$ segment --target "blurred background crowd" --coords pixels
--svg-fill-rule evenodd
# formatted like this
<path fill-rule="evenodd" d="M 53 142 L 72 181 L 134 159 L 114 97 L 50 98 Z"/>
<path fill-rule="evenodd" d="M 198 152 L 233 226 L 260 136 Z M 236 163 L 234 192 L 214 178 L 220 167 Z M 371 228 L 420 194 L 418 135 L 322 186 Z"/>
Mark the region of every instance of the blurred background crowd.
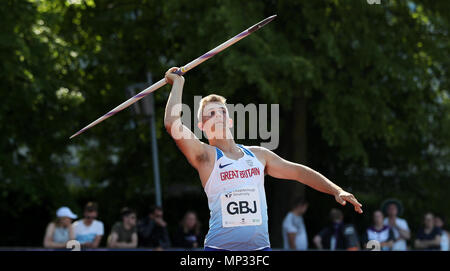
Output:
<path fill-rule="evenodd" d="M 372 223 L 362 232 L 358 232 L 354 225 L 345 221 L 343 212 L 335 207 L 329 211 L 329 223 L 316 233 L 310 233 L 307 229 L 308 222 L 303 217 L 307 211 L 309 204 L 303 197 L 295 200 L 291 209 L 285 217 L 282 226 L 283 247 L 273 249 L 280 250 L 377 250 L 388 251 L 425 250 L 436 250 L 449 251 L 449 233 L 444 229 L 444 217 L 428 212 L 422 215 L 423 222 L 419 227 L 413 238 L 407 220 L 398 216 L 403 213 L 403 206 L 398 200 L 390 199 L 383 202 L 382 208 L 371 213 Z M 51 249 L 65 249 L 68 240 L 77 240 L 83 249 L 95 249 L 100 247 L 104 238 L 108 249 L 132 249 L 145 248 L 159 251 L 166 250 L 197 250 L 203 247 L 203 239 L 208 229 L 202 226 L 198 219 L 195 211 L 187 211 L 179 222 L 174 232 L 169 232 L 162 208 L 157 206 L 150 207 L 149 212 L 138 220 L 136 211 L 127 207 L 122 208 L 118 214 L 118 219 L 106 234 L 104 223 L 98 219 L 98 205 L 94 202 L 88 202 L 84 208 L 83 216 L 79 219 L 68 207 L 62 207 L 57 210 L 55 220 L 48 224 L 43 242 L 43 247 Z"/>

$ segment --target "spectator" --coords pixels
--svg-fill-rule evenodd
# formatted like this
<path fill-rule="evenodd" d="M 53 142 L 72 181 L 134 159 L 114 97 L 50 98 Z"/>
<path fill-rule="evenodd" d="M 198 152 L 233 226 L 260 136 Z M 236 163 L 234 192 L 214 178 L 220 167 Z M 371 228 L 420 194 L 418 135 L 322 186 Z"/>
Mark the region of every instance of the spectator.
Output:
<path fill-rule="evenodd" d="M 75 236 L 74 231 L 72 225 L 72 219 L 76 219 L 78 217 L 67 207 L 63 206 L 57 210 L 56 215 L 57 217 L 55 221 L 49 223 L 46 229 L 45 238 L 44 236 L 43 246 L 46 248 L 66 248 L 66 244 L 68 240 L 73 240 Z"/>
<path fill-rule="evenodd" d="M 376 210 L 373 214 L 373 226 L 368 228 L 366 231 L 364 239 L 364 248 L 367 248 L 367 243 L 372 240 L 378 241 L 380 244 L 380 250 L 391 250 L 394 242 L 394 234 L 392 229 L 388 225 L 384 225 L 384 218 L 383 214 L 380 210 Z"/>
<path fill-rule="evenodd" d="M 382 207 L 383 213 L 387 216 L 384 220 L 384 224 L 390 226 L 394 233 L 395 240 L 392 249 L 396 251 L 401 250 L 407 250 L 407 245 L 406 241 L 410 239 L 410 230 L 408 224 L 406 220 L 398 217 L 398 215 L 402 215 L 403 211 L 403 207 L 399 200 L 393 199 L 389 199 L 383 202 Z"/>
<path fill-rule="evenodd" d="M 88 202 L 84 209 L 84 218 L 74 222 L 73 225 L 75 233 L 75 237 L 80 243 L 83 248 L 98 248 L 102 237 L 104 233 L 104 226 L 102 222 L 97 220 L 96 219 L 98 215 L 98 205 L 93 202 Z"/>
<path fill-rule="evenodd" d="M 443 216 L 439 215 L 436 215 L 435 218 L 435 226 L 439 228 L 440 229 L 442 233 L 441 238 L 441 250 L 444 251 L 448 251 L 449 249 L 449 239 L 450 241 L 449 235 L 449 231 L 448 233 L 445 229 L 444 231 L 444 220 Z"/>
<path fill-rule="evenodd" d="M 180 226 L 174 236 L 173 241 L 173 246 L 180 248 L 197 248 L 202 246 L 201 240 L 200 229 L 200 222 L 198 221 L 196 213 L 192 211 L 188 211 L 184 216 Z"/>
<path fill-rule="evenodd" d="M 314 237 L 313 241 L 315 245 L 318 249 L 341 250 L 360 250 L 359 239 L 357 236 L 356 230 L 352 224 L 344 224 L 344 217 L 342 211 L 338 209 L 333 208 L 330 212 L 330 217 L 332 224 L 321 231 Z"/>
<path fill-rule="evenodd" d="M 163 219 L 163 208 L 156 206 L 152 206 L 149 213 L 148 217 L 144 218 L 138 225 L 138 238 L 140 247 L 146 247 L 155 248 L 155 250 L 162 250 L 170 247 L 170 240 L 167 229 L 167 223 Z"/>
<path fill-rule="evenodd" d="M 136 225 L 136 212 L 133 210 L 125 207 L 121 210 L 121 214 L 122 222 L 116 222 L 112 228 L 111 233 L 108 238 L 107 247 L 112 248 L 136 248 L 138 243 L 138 239 Z"/>
<path fill-rule="evenodd" d="M 435 227 L 434 222 L 434 215 L 431 213 L 426 213 L 424 216 L 424 227 L 420 229 L 416 236 L 415 245 L 415 249 L 428 250 L 439 250 L 441 249 L 440 245 L 441 241 L 441 230 L 437 227 Z"/>
<path fill-rule="evenodd" d="M 282 225 L 282 229 L 284 245 L 284 249 L 299 250 L 308 250 L 308 241 L 307 234 L 303 218 L 303 216 L 306 211 L 308 207 L 307 201 L 303 198 L 298 198 L 294 203 L 290 212 L 286 216 L 284 220 Z"/>

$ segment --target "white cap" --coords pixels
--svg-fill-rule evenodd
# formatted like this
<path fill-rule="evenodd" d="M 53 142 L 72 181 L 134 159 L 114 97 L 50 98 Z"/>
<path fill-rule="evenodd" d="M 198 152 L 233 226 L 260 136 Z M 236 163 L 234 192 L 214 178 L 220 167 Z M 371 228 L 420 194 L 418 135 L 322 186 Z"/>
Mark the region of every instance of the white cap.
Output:
<path fill-rule="evenodd" d="M 72 212 L 68 207 L 62 206 L 64 207 L 59 208 L 56 213 L 57 217 L 68 217 L 72 219 L 76 219 L 77 217 L 77 215 Z"/>

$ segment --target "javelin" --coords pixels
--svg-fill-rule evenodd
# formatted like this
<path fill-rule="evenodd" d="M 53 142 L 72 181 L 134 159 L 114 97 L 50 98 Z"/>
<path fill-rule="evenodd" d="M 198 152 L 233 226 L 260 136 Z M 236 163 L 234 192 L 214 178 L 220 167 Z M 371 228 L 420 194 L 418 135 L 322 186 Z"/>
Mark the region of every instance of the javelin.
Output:
<path fill-rule="evenodd" d="M 232 45 L 242 39 L 259 29 L 270 22 L 275 19 L 276 15 L 274 15 L 267 18 L 247 29 L 213 49 L 194 60 L 190 62 L 173 73 L 180 75 L 184 74 L 188 71 Z M 118 106 L 93 122 L 76 133 L 70 137 L 70 139 L 82 133 L 88 129 L 94 126 L 117 113 L 131 105 L 144 97 L 154 91 L 162 87 L 167 83 L 164 78 L 150 86 Z"/>

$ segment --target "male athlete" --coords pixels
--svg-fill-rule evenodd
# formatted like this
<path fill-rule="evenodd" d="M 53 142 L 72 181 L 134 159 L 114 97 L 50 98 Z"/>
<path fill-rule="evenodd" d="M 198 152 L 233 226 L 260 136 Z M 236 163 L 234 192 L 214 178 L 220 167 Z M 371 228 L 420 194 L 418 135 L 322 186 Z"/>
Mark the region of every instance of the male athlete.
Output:
<path fill-rule="evenodd" d="M 210 144 L 202 143 L 181 121 L 182 101 L 182 92 L 185 79 L 179 75 L 171 73 L 179 69 L 175 67 L 168 70 L 165 75 L 165 79 L 172 87 L 165 111 L 165 127 L 189 162 L 198 172 L 203 187 L 207 196 L 210 212 L 209 231 L 205 239 L 204 250 L 271 250 L 269 241 L 267 207 L 264 185 L 264 175 L 268 174 L 274 178 L 295 180 L 307 185 L 321 192 L 333 195 L 338 203 L 345 205 L 347 201 L 354 205 L 355 211 L 362 213 L 361 205 L 352 194 L 345 191 L 317 172 L 305 166 L 285 160 L 266 148 L 255 146 L 244 146 L 236 144 L 231 134 L 232 120 L 229 116 L 225 103 L 225 98 L 215 94 L 204 97 L 201 101 L 198 116 L 199 121 L 198 126 L 205 134 Z"/>

